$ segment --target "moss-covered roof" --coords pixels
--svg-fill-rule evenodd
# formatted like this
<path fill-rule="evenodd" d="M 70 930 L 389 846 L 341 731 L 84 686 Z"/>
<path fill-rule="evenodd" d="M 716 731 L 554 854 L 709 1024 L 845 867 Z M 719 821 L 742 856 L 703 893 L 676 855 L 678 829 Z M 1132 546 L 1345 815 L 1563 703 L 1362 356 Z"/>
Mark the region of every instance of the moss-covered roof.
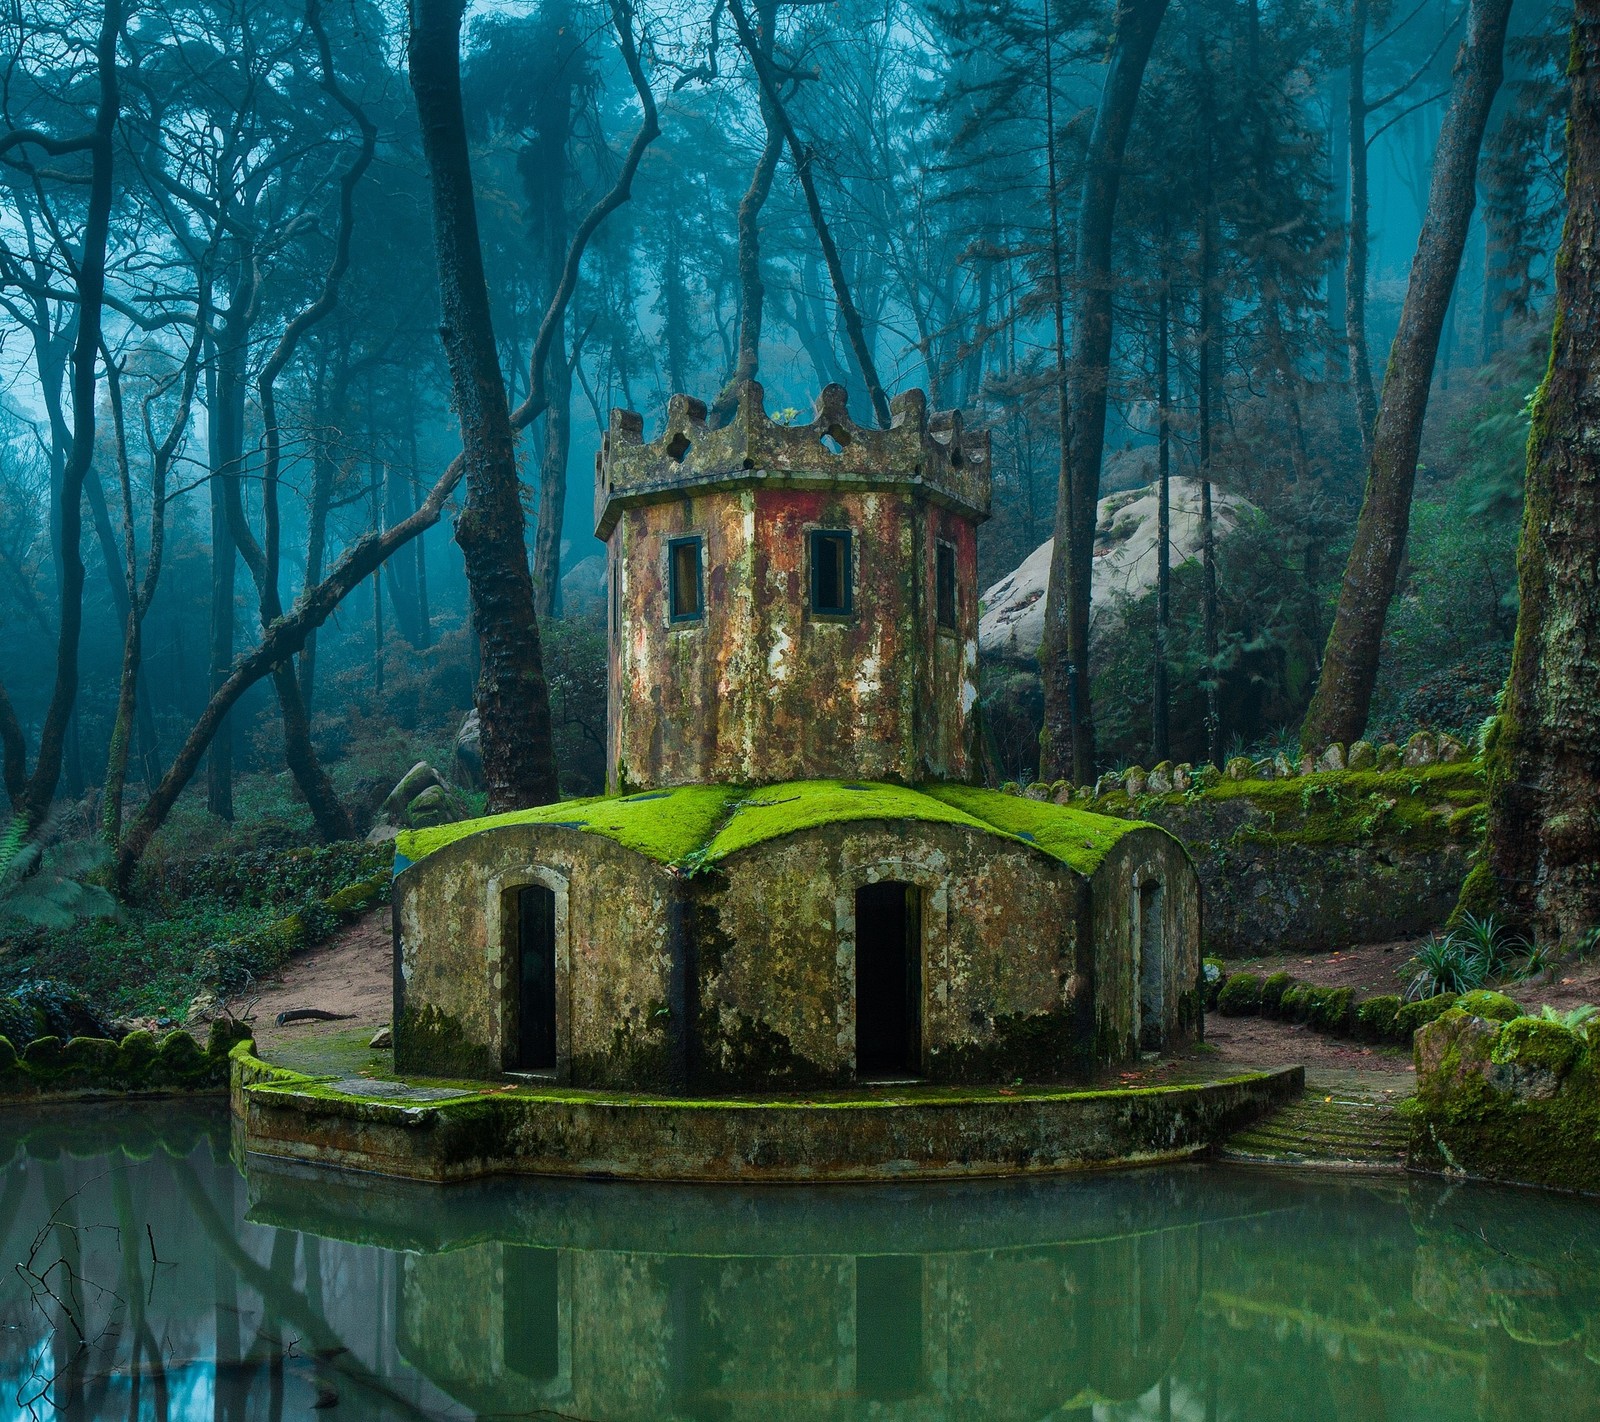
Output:
<path fill-rule="evenodd" d="M 507 825 L 548 825 L 599 834 L 658 862 L 692 869 L 718 862 L 745 849 L 788 834 L 825 825 L 876 820 L 952 824 L 1022 842 L 1088 876 L 1123 835 L 1143 824 L 970 786 L 940 784 L 916 788 L 877 782 L 819 780 L 791 782 L 756 788 L 720 785 L 679 787 L 628 795 L 578 800 L 402 833 L 397 842 L 398 868 L 468 836 Z"/>

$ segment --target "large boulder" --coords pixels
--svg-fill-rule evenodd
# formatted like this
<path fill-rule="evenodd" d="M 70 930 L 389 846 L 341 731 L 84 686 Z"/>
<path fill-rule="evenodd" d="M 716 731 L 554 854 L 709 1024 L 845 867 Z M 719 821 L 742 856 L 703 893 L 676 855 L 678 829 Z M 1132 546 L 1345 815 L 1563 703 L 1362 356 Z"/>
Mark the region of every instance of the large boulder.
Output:
<path fill-rule="evenodd" d="M 454 773 L 456 783 L 470 789 L 480 790 L 486 788 L 484 774 L 481 747 L 481 730 L 478 712 L 475 708 L 467 713 L 458 732 L 454 750 Z"/>
<path fill-rule="evenodd" d="M 1158 566 L 1158 491 L 1154 484 L 1108 495 L 1099 501 L 1093 574 L 1091 636 L 1103 636 L 1115 626 L 1121 615 L 1119 603 L 1139 599 L 1154 590 Z M 1047 539 L 1012 572 L 983 593 L 979 635 L 980 652 L 988 656 L 1026 662 L 1035 659 L 1043 634 L 1045 598 L 1054 543 Z M 1200 480 L 1174 476 L 1169 483 L 1169 561 L 1172 568 L 1201 555 Z M 1212 501 L 1217 538 L 1226 537 L 1255 510 L 1246 499 L 1213 486 Z"/>

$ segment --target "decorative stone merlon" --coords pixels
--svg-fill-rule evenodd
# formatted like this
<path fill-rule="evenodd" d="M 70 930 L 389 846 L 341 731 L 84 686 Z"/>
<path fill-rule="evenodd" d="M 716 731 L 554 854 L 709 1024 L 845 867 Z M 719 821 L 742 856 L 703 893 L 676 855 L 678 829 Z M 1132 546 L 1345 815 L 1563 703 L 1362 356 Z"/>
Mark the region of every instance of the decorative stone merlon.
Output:
<path fill-rule="evenodd" d="M 929 500 L 979 520 L 988 518 L 991 492 L 989 433 L 965 430 L 959 411 L 929 413 L 923 391 L 911 390 L 891 399 L 891 427 L 860 426 L 849 416 L 845 388 L 834 383 L 823 388 L 809 424 L 782 424 L 767 416 L 761 384 L 751 381 L 742 386 L 733 418 L 719 429 L 709 427 L 705 403 L 679 393 L 669 400 L 664 431 L 654 441 L 643 441 L 643 418 L 634 411 L 614 410 L 596 460 L 596 535 L 607 539 L 623 505 L 670 500 L 691 487 L 735 488 L 758 481 L 768 486 L 837 487 L 882 485 L 888 491 L 921 490 Z"/>

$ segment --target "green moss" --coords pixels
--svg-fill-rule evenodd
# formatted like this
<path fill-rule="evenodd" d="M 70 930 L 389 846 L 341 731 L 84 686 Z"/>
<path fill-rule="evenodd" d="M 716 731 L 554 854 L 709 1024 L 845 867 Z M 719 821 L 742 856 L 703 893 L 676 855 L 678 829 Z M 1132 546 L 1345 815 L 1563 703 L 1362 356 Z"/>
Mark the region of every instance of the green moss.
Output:
<path fill-rule="evenodd" d="M 781 783 L 752 789 L 730 786 L 688 786 L 643 794 L 574 801 L 404 833 L 397 840 L 398 854 L 411 863 L 469 835 L 509 825 L 553 825 L 598 834 L 661 863 L 701 868 L 778 837 L 823 825 L 883 820 L 957 825 L 1020 840 L 1083 874 L 1092 874 L 1115 844 L 1140 823 L 968 786 L 939 784 L 916 788 L 879 782 L 818 780 Z"/>
<path fill-rule="evenodd" d="M 362 912 L 381 903 L 384 899 L 390 875 L 380 874 L 348 885 L 332 893 L 323 901 L 328 909 L 341 916 Z"/>
<path fill-rule="evenodd" d="M 968 1042 L 943 1047 L 929 1062 L 930 1080 L 948 1084 L 991 1082 L 1008 1078 L 1039 1082 L 1056 1081 L 1091 1070 L 1093 1062 L 1085 1058 L 1073 1014 L 1065 1009 L 1041 1014 L 1011 1014 L 995 1019 L 992 1036 L 984 1043 Z"/>
<path fill-rule="evenodd" d="M 1507 995 L 1489 990 L 1476 990 L 1462 995 L 1455 1004 L 1457 1008 L 1472 1015 L 1493 1021 L 1508 1022 L 1523 1015 L 1521 1006 Z"/>
<path fill-rule="evenodd" d="M 1483 768 L 1478 762 L 1464 761 L 1453 764 L 1383 771 L 1332 771 L 1279 780 L 1224 780 L 1197 793 L 1208 803 L 1242 800 L 1259 812 L 1259 819 L 1238 829 L 1238 842 L 1322 846 L 1362 844 L 1379 834 L 1401 837 L 1408 848 L 1427 849 L 1473 837 L 1486 792 Z M 1187 795 L 1176 793 L 1156 798 L 1161 803 L 1182 805 Z"/>
<path fill-rule="evenodd" d="M 1097 815 L 1072 807 L 1006 795 L 977 787 L 941 784 L 924 787 L 926 795 L 952 806 L 1001 831 L 1027 840 L 1083 875 L 1091 875 L 1123 835 L 1134 829 L 1146 827 L 1138 821 Z"/>
<path fill-rule="evenodd" d="M 1283 995 L 1294 985 L 1295 979 L 1288 972 L 1278 972 L 1267 977 L 1261 984 L 1260 999 L 1260 1015 L 1271 1017 L 1278 1015 Z"/>
<path fill-rule="evenodd" d="M 1279 1015 L 1284 1020 L 1295 1022 L 1303 1022 L 1307 1020 L 1309 1012 L 1309 996 L 1311 989 L 1309 985 L 1298 983 L 1286 990 L 1280 1000 Z"/>
<path fill-rule="evenodd" d="M 1396 1016 L 1396 1029 L 1402 1041 L 1409 1040 L 1415 1032 L 1436 1020 L 1455 1005 L 1458 999 L 1458 994 L 1446 993 L 1429 998 L 1404 1004 Z"/>
<path fill-rule="evenodd" d="M 704 862 L 715 862 L 766 841 L 795 832 L 824 825 L 873 820 L 909 820 L 960 825 L 991 832 L 991 827 L 976 817 L 912 788 L 882 783 L 822 780 L 779 783 L 748 792 L 746 797 L 733 802 L 728 818 L 702 853 Z"/>
<path fill-rule="evenodd" d="M 470 835 L 511 825 L 558 825 L 598 834 L 661 863 L 676 863 L 706 843 L 722 820 L 729 805 L 741 792 L 734 786 L 685 786 L 663 791 L 573 800 L 403 833 L 396 839 L 397 852 L 412 862 Z"/>
<path fill-rule="evenodd" d="M 407 1006 L 393 1030 L 396 1069 L 415 1075 L 490 1078 L 500 1075 L 500 1064 L 483 1045 L 472 1042 L 458 1021 L 429 1003 L 419 1008 Z"/>
<path fill-rule="evenodd" d="M 1307 1022 L 1316 1029 L 1333 1034 L 1345 1034 L 1354 1022 L 1354 994 L 1351 988 L 1320 987 L 1312 989 L 1308 999 Z"/>
<path fill-rule="evenodd" d="M 1262 981 L 1259 976 L 1246 973 L 1236 973 L 1228 978 L 1218 995 L 1218 1011 L 1225 1016 L 1243 1016 L 1254 1015 L 1260 1010 L 1262 991 Z"/>
<path fill-rule="evenodd" d="M 1515 1017 L 1502 1027 L 1491 1050 L 1490 1060 L 1496 1064 L 1514 1066 L 1528 1070 L 1548 1073 L 1558 1081 L 1564 1077 L 1583 1051 L 1583 1045 L 1575 1034 L 1559 1023 L 1536 1017 Z"/>
<path fill-rule="evenodd" d="M 1356 1010 L 1356 1027 L 1358 1035 L 1369 1041 L 1378 1042 L 1399 1040 L 1397 1018 L 1403 1004 L 1399 995 L 1387 994 L 1373 997 L 1361 1002 Z"/>
<path fill-rule="evenodd" d="M 0 1072 L 8 1072 L 16 1066 L 18 1058 L 15 1048 L 8 1037 L 0 1035 Z"/>
<path fill-rule="evenodd" d="M 699 1027 L 702 1061 L 694 1076 L 696 1090 L 727 1090 L 758 1079 L 779 1089 L 802 1089 L 840 1084 L 837 1077 L 794 1049 L 790 1039 L 769 1024 L 737 1012 L 725 1013 L 710 1007 L 700 1012 Z"/>
<path fill-rule="evenodd" d="M 1469 913 L 1480 920 L 1501 914 L 1504 907 L 1504 897 L 1499 882 L 1487 863 L 1479 861 L 1467 874 L 1462 883 L 1457 902 L 1446 923 L 1447 928 L 1460 927 Z"/>
<path fill-rule="evenodd" d="M 52 1076 L 62 1071 L 64 1045 L 59 1037 L 47 1036 L 37 1039 L 28 1045 L 23 1054 L 23 1065 L 35 1076 Z"/>

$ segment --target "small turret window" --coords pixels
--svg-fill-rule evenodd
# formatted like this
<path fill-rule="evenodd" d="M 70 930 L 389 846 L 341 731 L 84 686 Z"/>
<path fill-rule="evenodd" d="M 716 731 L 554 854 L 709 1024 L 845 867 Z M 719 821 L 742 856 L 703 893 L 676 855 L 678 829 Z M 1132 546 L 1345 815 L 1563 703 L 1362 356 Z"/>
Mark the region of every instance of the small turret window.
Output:
<path fill-rule="evenodd" d="M 668 590 L 669 614 L 671 622 L 685 622 L 702 618 L 704 610 L 702 559 L 702 539 L 697 536 L 668 540 Z"/>
<path fill-rule="evenodd" d="M 940 628 L 955 629 L 957 625 L 957 596 L 956 551 L 953 545 L 940 541 L 935 546 L 935 596 L 937 621 Z"/>
<path fill-rule="evenodd" d="M 813 531 L 810 535 L 811 608 L 815 614 L 846 616 L 853 612 L 851 533 L 847 531 Z"/>

